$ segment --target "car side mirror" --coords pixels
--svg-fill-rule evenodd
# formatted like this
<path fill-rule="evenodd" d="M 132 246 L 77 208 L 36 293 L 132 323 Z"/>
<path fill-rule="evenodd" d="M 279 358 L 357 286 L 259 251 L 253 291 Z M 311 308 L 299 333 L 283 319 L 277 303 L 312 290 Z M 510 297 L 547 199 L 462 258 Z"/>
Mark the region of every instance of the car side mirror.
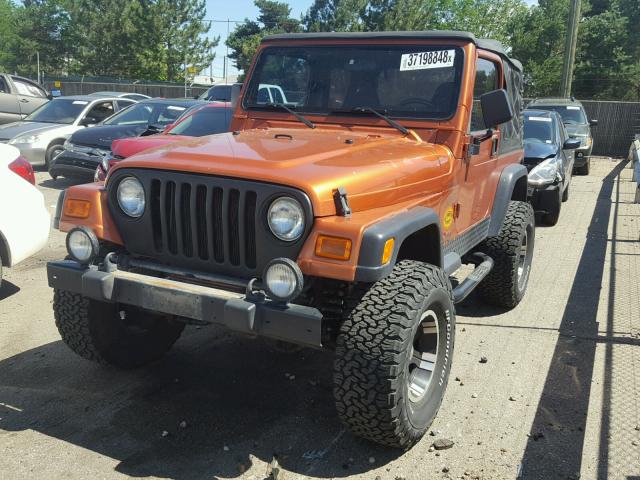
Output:
<path fill-rule="evenodd" d="M 590 126 L 594 126 L 594 127 L 598 125 L 598 120 L 596 119 L 592 119 L 588 121 Z"/>
<path fill-rule="evenodd" d="M 231 88 L 231 106 L 234 110 L 236 107 L 241 93 L 242 85 L 240 84 L 233 84 Z"/>
<path fill-rule="evenodd" d="M 569 138 L 564 142 L 563 147 L 563 149 L 576 149 L 580 147 L 582 143 L 580 139 L 574 138 Z"/>
<path fill-rule="evenodd" d="M 483 94 L 480 99 L 484 123 L 487 128 L 492 128 L 504 123 L 511 121 L 514 117 L 513 109 L 507 95 L 506 89 L 499 89 Z"/>
<path fill-rule="evenodd" d="M 79 122 L 81 126 L 89 127 L 94 125 L 98 123 L 98 120 L 94 117 L 85 117 Z"/>

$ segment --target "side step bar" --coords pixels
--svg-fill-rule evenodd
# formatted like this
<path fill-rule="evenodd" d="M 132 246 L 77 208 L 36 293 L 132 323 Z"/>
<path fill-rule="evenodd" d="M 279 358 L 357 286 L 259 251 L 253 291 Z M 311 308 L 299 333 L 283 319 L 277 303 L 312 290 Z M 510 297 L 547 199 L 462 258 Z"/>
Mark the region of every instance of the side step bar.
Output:
<path fill-rule="evenodd" d="M 463 301 L 491 271 L 494 265 L 493 259 L 484 253 L 477 252 L 470 255 L 471 262 L 475 263 L 476 267 L 473 272 L 466 277 L 462 282 L 455 287 L 453 291 L 454 303 L 459 303 Z"/>

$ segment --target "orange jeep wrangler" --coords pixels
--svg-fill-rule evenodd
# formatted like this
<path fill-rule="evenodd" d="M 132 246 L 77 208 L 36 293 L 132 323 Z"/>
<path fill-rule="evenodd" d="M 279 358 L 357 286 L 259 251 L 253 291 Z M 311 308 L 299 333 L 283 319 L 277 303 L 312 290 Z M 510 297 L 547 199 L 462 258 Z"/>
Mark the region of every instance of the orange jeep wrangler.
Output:
<path fill-rule="evenodd" d="M 186 324 L 216 323 L 236 331 L 305 346 L 335 350 L 334 393 L 337 412 L 354 433 L 385 445 L 408 448 L 422 437 L 438 411 L 450 373 L 455 337 L 455 305 L 477 287 L 481 300 L 507 308 L 517 306 L 526 291 L 534 244 L 534 214 L 527 200 L 527 169 L 523 166 L 521 64 L 507 56 L 499 42 L 477 39 L 467 32 L 411 32 L 284 34 L 264 38 L 236 102 L 231 133 L 193 139 L 142 153 L 116 164 L 104 182 L 71 187 L 60 197 L 57 224 L 67 235 L 68 260 L 48 263 L 48 282 L 54 289 L 55 322 L 66 345 L 84 358 L 125 368 L 138 366 L 158 358 L 174 344 Z M 464 263 L 472 272 L 457 282 L 450 278 Z"/>

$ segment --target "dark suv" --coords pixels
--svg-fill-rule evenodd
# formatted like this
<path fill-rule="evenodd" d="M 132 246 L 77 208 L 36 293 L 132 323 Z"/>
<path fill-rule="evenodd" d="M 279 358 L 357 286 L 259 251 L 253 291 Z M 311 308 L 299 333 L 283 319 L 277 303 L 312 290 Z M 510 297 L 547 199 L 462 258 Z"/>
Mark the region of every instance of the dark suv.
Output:
<path fill-rule="evenodd" d="M 567 132 L 572 137 L 580 139 L 581 145 L 575 152 L 575 161 L 574 168 L 576 172 L 585 175 L 589 175 L 590 165 L 590 158 L 593 147 L 593 139 L 590 127 L 598 124 L 597 120 L 593 119 L 588 119 L 586 112 L 581 102 L 572 98 L 541 98 L 534 100 L 528 104 L 527 108 L 539 110 L 552 110 L 558 112 L 561 116 Z"/>

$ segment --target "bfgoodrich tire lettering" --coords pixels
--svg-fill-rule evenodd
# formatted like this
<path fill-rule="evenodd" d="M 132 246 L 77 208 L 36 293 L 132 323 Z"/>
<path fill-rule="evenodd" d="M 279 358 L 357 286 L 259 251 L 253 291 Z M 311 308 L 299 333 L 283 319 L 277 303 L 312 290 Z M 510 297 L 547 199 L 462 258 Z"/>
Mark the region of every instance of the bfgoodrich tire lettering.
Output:
<path fill-rule="evenodd" d="M 337 342 L 334 369 L 334 395 L 337 411 L 342 421 L 356 434 L 370 440 L 387 446 L 409 448 L 423 436 L 439 410 L 449 377 L 455 338 L 455 314 L 450 283 L 445 273 L 439 268 L 420 262 L 405 260 L 396 265 L 390 275 L 372 286 L 342 324 Z M 434 346 L 432 334 L 425 333 L 436 331 L 437 341 Z M 428 380 L 416 383 L 416 378 Z M 424 363 L 423 368 L 417 366 Z"/>
<path fill-rule="evenodd" d="M 64 342 L 76 353 L 84 358 L 98 363 L 109 364 L 122 368 L 133 368 L 143 365 L 159 358 L 175 343 L 184 328 L 184 324 L 176 321 L 170 317 L 158 315 L 148 312 L 90 299 L 79 294 L 55 289 L 53 305 L 56 325 Z"/>
<path fill-rule="evenodd" d="M 489 238 L 478 249 L 494 259 L 494 267 L 484 280 L 478 285 L 477 290 L 480 298 L 487 303 L 508 308 L 514 308 L 522 299 L 527 289 L 534 247 L 535 233 L 535 222 L 534 211 L 528 202 L 510 201 L 503 225 L 498 236 Z"/>

